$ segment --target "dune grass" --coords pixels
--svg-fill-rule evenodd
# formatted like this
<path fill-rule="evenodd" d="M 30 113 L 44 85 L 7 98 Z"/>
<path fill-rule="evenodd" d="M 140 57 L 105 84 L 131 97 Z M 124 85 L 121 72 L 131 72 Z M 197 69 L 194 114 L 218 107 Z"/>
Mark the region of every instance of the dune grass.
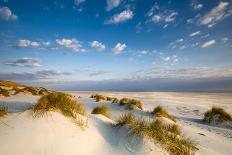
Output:
<path fill-rule="evenodd" d="M 6 115 L 7 115 L 7 108 L 6 108 L 2 106 L 0 106 L 0 117 L 2 117 Z"/>
<path fill-rule="evenodd" d="M 66 94 L 57 92 L 53 92 L 43 96 L 39 99 L 37 103 L 34 107 L 33 109 L 35 116 L 42 116 L 46 114 L 47 112 L 52 111 L 59 111 L 65 116 L 75 118 L 77 114 L 84 115 L 85 113 L 85 109 L 81 104 L 76 101 L 72 99 Z"/>
<path fill-rule="evenodd" d="M 203 120 L 208 123 L 212 123 L 213 122 L 218 123 L 222 123 L 226 121 L 232 121 L 232 118 L 230 114 L 226 112 L 223 108 L 216 107 L 212 107 L 212 109 L 206 112 L 205 111 L 204 118 Z"/>
<path fill-rule="evenodd" d="M 92 111 L 91 114 L 101 114 L 109 118 L 110 118 L 109 109 L 108 107 L 104 106 L 99 106 L 95 107 Z"/>
<path fill-rule="evenodd" d="M 14 82 L 5 80 L 0 80 L 0 86 L 13 87 L 15 87 L 22 86 Z"/>
<path fill-rule="evenodd" d="M 170 114 L 161 106 L 156 106 L 158 107 L 155 107 L 152 113 L 158 117 L 165 117 L 170 119 L 174 121 L 175 123 L 176 121 L 175 117 Z"/>
<path fill-rule="evenodd" d="M 126 98 L 122 98 L 119 102 L 120 105 L 133 105 L 142 110 L 143 110 L 143 106 L 141 102 L 139 100 Z"/>
<path fill-rule="evenodd" d="M 6 89 L 0 88 L 0 94 L 5 97 L 9 97 L 10 95 L 9 91 Z"/>
<path fill-rule="evenodd" d="M 112 101 L 112 103 L 119 103 L 119 99 L 117 98 L 113 98 Z"/>
<path fill-rule="evenodd" d="M 194 142 L 191 140 L 182 136 L 179 127 L 175 125 L 169 126 L 164 126 L 160 121 L 156 120 L 155 120 L 151 122 L 144 120 L 145 119 L 135 117 L 133 114 L 129 113 L 121 116 L 117 121 L 116 127 L 117 126 L 121 126 L 126 125 L 129 127 L 131 136 L 143 136 L 148 138 L 154 142 L 155 143 L 159 143 L 166 151 L 172 155 L 193 155 L 197 149 Z"/>

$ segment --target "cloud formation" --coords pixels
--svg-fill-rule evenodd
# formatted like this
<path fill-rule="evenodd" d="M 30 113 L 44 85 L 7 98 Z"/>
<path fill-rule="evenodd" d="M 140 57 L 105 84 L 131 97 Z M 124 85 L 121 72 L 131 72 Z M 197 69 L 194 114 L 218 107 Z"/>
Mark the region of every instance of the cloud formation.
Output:
<path fill-rule="evenodd" d="M 200 10 L 203 6 L 203 4 L 199 3 L 191 3 L 191 7 L 195 10 Z"/>
<path fill-rule="evenodd" d="M 35 41 L 25 40 L 27 39 L 23 39 L 19 40 L 16 46 L 16 47 L 21 48 L 33 47 L 37 47 L 40 46 L 40 43 Z"/>
<path fill-rule="evenodd" d="M 112 50 L 115 55 L 119 54 L 126 48 L 126 44 L 117 43 L 113 49 Z"/>
<path fill-rule="evenodd" d="M 198 20 L 198 24 L 201 25 L 208 25 L 206 26 L 211 27 L 213 26 L 219 22 L 232 15 L 232 10 L 230 5 L 229 2 L 220 2 L 217 6 L 212 9 L 202 17 Z"/>
<path fill-rule="evenodd" d="M 193 37 L 200 34 L 201 31 L 198 31 L 194 32 L 188 35 L 191 37 Z"/>
<path fill-rule="evenodd" d="M 80 42 L 81 41 L 77 41 L 79 40 L 72 38 L 74 39 L 68 39 L 62 38 L 64 39 L 56 39 L 57 44 L 59 45 L 67 48 L 70 49 L 75 52 L 84 52 L 85 50 L 82 46 Z"/>
<path fill-rule="evenodd" d="M 10 80 L 17 81 L 31 81 L 29 82 L 35 81 L 42 80 L 42 81 L 53 78 L 53 77 L 57 79 L 57 76 L 66 75 L 70 75 L 73 73 L 69 72 L 63 72 L 58 70 L 48 69 L 46 70 L 42 70 L 35 72 L 28 72 L 14 73 L 16 72 L 8 73 L 0 73 L 0 79 Z"/>
<path fill-rule="evenodd" d="M 152 7 L 147 14 L 148 17 L 150 17 L 150 20 L 155 23 L 163 22 L 165 23 L 169 23 L 175 21 L 176 17 L 178 14 L 179 13 L 171 10 L 168 10 L 160 7 L 156 2 Z M 165 27 L 167 27 L 166 25 Z"/>
<path fill-rule="evenodd" d="M 89 43 L 91 47 L 95 48 L 97 51 L 101 51 L 105 50 L 106 46 L 102 43 L 97 41 L 93 41 Z"/>
<path fill-rule="evenodd" d="M 217 42 L 214 40 L 210 40 L 201 45 L 201 48 L 206 48 L 210 46 L 211 46 Z"/>
<path fill-rule="evenodd" d="M 105 24 L 116 24 L 124 22 L 133 18 L 133 15 L 134 17 L 133 11 L 132 11 L 128 9 L 126 10 L 125 10 L 118 14 L 116 14 L 108 20 L 105 21 Z"/>
<path fill-rule="evenodd" d="M 106 3 L 107 3 L 106 10 L 109 11 L 113 9 L 114 8 L 118 7 L 120 5 L 121 1 L 122 0 L 107 0 Z"/>
<path fill-rule="evenodd" d="M 0 7 L 0 20 L 10 21 L 14 21 L 18 19 L 18 17 L 7 7 Z"/>
<path fill-rule="evenodd" d="M 28 67 L 38 67 L 42 66 L 41 64 L 41 60 L 37 58 L 28 57 L 24 57 L 22 58 L 16 59 L 4 61 L 3 64 L 13 66 Z"/>

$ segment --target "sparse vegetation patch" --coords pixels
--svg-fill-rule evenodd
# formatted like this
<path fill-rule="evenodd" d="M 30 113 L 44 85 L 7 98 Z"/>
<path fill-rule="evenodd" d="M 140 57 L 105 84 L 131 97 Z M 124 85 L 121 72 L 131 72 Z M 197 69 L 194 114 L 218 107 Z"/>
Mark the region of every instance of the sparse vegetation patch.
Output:
<path fill-rule="evenodd" d="M 83 115 L 85 114 L 85 110 L 83 106 L 81 104 L 69 97 L 69 95 L 62 93 L 57 92 L 53 92 L 43 96 L 39 99 L 33 110 L 35 114 L 35 116 L 42 116 L 46 114 L 47 112 L 52 111 L 59 111 L 65 116 L 75 118 L 77 114 Z"/>
<path fill-rule="evenodd" d="M 176 121 L 175 117 L 170 114 L 161 106 L 156 106 L 158 107 L 155 107 L 152 113 L 158 117 L 165 117 L 170 119 L 174 121 L 175 123 Z"/>
<path fill-rule="evenodd" d="M 139 100 L 126 98 L 123 98 L 119 101 L 120 105 L 131 105 L 135 106 L 140 109 L 143 110 L 143 108 L 142 104 Z"/>
<path fill-rule="evenodd" d="M 180 132 L 180 128 L 176 125 L 168 126 L 164 126 L 160 121 L 156 120 L 155 120 L 151 122 L 140 118 L 136 118 L 133 114 L 129 113 L 129 114 L 122 115 L 117 121 L 116 127 L 117 126 L 121 126 L 126 125 L 128 126 L 130 130 L 130 134 L 133 136 L 143 136 L 148 138 L 155 143 L 159 143 L 164 149 L 172 155 L 193 155 L 197 149 L 194 142 L 191 140 L 182 136 Z"/>
<path fill-rule="evenodd" d="M 220 123 L 222 123 L 228 121 L 232 122 L 232 118 L 230 114 L 226 112 L 223 108 L 216 107 L 212 107 L 212 109 L 206 112 L 205 111 L 204 118 L 203 120 L 208 123 L 213 123 L 213 122 L 217 124 Z"/>
<path fill-rule="evenodd" d="M 94 114 L 101 114 L 109 118 L 110 116 L 109 112 L 109 108 L 105 106 L 98 106 L 94 108 L 91 113 Z"/>
<path fill-rule="evenodd" d="M 0 87 L 0 95 L 4 96 L 5 97 L 9 97 L 10 95 L 8 90 L 6 89 L 4 89 Z"/>
<path fill-rule="evenodd" d="M 5 107 L 1 106 L 0 107 L 0 117 L 2 117 L 6 115 L 7 115 L 7 109 Z"/>

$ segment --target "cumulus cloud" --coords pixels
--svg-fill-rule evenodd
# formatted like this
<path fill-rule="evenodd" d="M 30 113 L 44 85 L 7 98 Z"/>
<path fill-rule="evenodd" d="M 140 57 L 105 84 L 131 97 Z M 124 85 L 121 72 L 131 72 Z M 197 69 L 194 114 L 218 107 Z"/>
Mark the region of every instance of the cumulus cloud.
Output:
<path fill-rule="evenodd" d="M 117 43 L 113 49 L 112 50 L 115 55 L 119 54 L 126 48 L 126 44 Z"/>
<path fill-rule="evenodd" d="M 193 37 L 200 34 L 201 31 L 198 31 L 194 32 L 188 35 L 191 37 Z"/>
<path fill-rule="evenodd" d="M 201 45 L 201 48 L 206 48 L 216 43 L 216 41 L 214 40 L 210 40 Z"/>
<path fill-rule="evenodd" d="M 198 20 L 198 24 L 201 25 L 208 25 L 206 26 L 211 27 L 213 26 L 219 22 L 232 15 L 232 10 L 230 6 L 229 2 L 220 2 L 217 6 L 212 9 Z"/>
<path fill-rule="evenodd" d="M 28 67 L 38 67 L 42 66 L 41 64 L 41 60 L 37 58 L 28 57 L 24 57 L 22 58 L 16 59 L 5 61 L 4 60 L 3 64 L 13 66 Z"/>
<path fill-rule="evenodd" d="M 91 47 L 95 48 L 97 51 L 101 51 L 105 50 L 106 46 L 102 43 L 97 41 L 93 41 L 89 43 Z"/>
<path fill-rule="evenodd" d="M 133 15 L 134 17 L 133 11 L 132 11 L 128 9 L 129 10 L 125 10 L 118 14 L 116 14 L 110 18 L 111 19 L 105 21 L 105 24 L 116 24 L 124 22 L 133 18 Z"/>
<path fill-rule="evenodd" d="M 109 11 L 113 9 L 114 8 L 118 7 L 120 5 L 121 1 L 122 0 L 107 0 L 106 3 L 107 3 L 106 10 Z"/>
<path fill-rule="evenodd" d="M 0 20 L 11 21 L 9 20 L 14 21 L 18 19 L 18 17 L 7 7 L 0 7 Z"/>
<path fill-rule="evenodd" d="M 46 70 L 42 70 L 34 72 L 26 72 L 18 73 L 14 72 L 8 73 L 0 73 L 0 79 L 10 80 L 17 81 L 31 81 L 29 82 L 41 80 L 43 81 L 47 79 L 56 78 L 57 80 L 57 76 L 68 75 L 72 75 L 72 73 L 70 72 L 64 72 L 57 70 L 52 69 L 48 69 Z"/>
<path fill-rule="evenodd" d="M 75 5 L 78 6 L 86 1 L 84 0 L 74 0 Z"/>
<path fill-rule="evenodd" d="M 75 52 L 84 52 L 85 50 L 82 46 L 80 42 L 81 41 L 77 41 L 79 40 L 72 38 L 74 39 L 68 39 L 62 38 L 64 39 L 56 39 L 57 44 L 61 46 L 65 47 L 74 51 Z"/>
<path fill-rule="evenodd" d="M 203 6 L 203 4 L 197 3 L 191 3 L 192 8 L 195 10 L 200 10 Z"/>

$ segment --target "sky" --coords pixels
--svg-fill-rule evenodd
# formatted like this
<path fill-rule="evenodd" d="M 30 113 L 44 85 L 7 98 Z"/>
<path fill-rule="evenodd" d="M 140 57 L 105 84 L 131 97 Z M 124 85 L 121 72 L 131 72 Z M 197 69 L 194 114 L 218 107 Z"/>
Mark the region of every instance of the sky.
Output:
<path fill-rule="evenodd" d="M 186 0 L 182 1 L 178 0 L 32 0 L 0 0 L 0 79 L 10 80 L 26 84 L 45 87 L 58 90 L 96 90 L 119 91 L 232 91 L 232 0 Z"/>

